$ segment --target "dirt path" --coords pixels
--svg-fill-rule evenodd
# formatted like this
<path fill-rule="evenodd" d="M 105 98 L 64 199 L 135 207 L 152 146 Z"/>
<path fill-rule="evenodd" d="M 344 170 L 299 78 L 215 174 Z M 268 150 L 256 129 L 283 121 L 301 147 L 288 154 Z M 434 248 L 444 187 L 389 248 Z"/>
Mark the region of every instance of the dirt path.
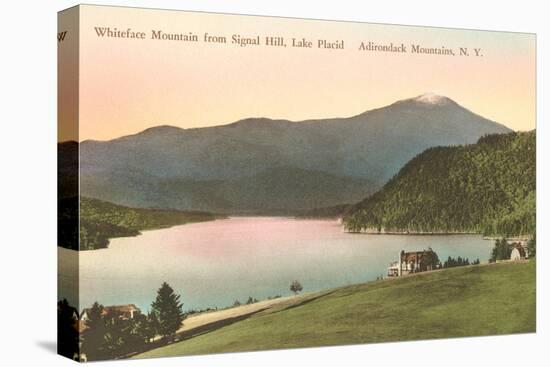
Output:
<path fill-rule="evenodd" d="M 251 304 L 243 305 L 222 310 L 207 312 L 191 316 L 184 320 L 184 324 L 177 332 L 178 336 L 181 334 L 189 335 L 188 334 L 198 335 L 196 329 L 211 331 L 218 328 L 257 314 L 264 314 L 273 312 L 291 307 L 295 307 L 303 303 L 317 298 L 327 292 L 321 293 L 314 293 L 295 296 L 284 297 L 261 301 Z"/>

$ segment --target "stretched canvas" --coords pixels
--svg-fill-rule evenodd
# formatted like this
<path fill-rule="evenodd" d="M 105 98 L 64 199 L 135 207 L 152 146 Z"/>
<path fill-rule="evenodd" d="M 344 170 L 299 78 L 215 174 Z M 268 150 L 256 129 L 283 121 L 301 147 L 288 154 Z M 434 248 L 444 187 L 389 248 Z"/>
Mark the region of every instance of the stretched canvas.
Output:
<path fill-rule="evenodd" d="M 58 13 L 58 352 L 77 361 L 173 356 L 535 332 L 536 316 L 536 190 L 535 34 L 102 6 L 80 5 Z"/>

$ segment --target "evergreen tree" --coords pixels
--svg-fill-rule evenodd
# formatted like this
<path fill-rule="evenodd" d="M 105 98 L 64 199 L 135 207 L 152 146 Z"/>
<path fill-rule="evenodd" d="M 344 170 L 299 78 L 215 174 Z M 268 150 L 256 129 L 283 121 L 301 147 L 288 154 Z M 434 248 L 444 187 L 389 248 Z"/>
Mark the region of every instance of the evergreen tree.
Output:
<path fill-rule="evenodd" d="M 139 313 L 135 314 L 132 320 L 132 327 L 131 338 L 136 347 L 148 342 L 154 335 L 150 337 L 148 315 L 143 314 Z"/>
<path fill-rule="evenodd" d="M 105 348 L 104 340 L 106 332 L 106 325 L 103 316 L 104 307 L 96 302 L 87 312 L 88 319 L 85 322 L 86 328 L 82 334 L 83 341 L 82 346 L 82 352 L 86 354 L 88 360 L 98 360 L 107 358 L 108 354 Z"/>
<path fill-rule="evenodd" d="M 503 239 L 498 239 L 495 241 L 495 245 L 492 251 L 490 261 L 494 262 L 498 260 L 505 260 L 510 259 L 512 249 L 505 238 L 501 238 Z"/>
<path fill-rule="evenodd" d="M 180 302 L 180 295 L 175 294 L 173 289 L 165 282 L 164 282 L 157 292 L 156 300 L 152 304 L 152 311 L 156 316 L 159 322 L 159 327 L 158 331 L 161 336 L 165 338 L 169 338 L 173 337 L 179 328 L 180 328 L 185 317 L 183 310 L 183 303 Z"/>
<path fill-rule="evenodd" d="M 105 325 L 105 333 L 103 337 L 103 348 L 104 352 L 109 358 L 113 358 L 120 353 L 123 348 L 124 344 L 123 331 L 124 326 L 122 325 L 123 321 L 118 318 L 118 315 L 112 313 L 104 319 Z"/>
<path fill-rule="evenodd" d="M 107 318 L 105 318 L 106 330 L 104 337 L 104 348 L 109 357 L 112 358 L 123 356 L 140 349 L 145 342 L 145 339 L 141 332 L 141 324 L 146 322 L 146 316 L 139 314 L 130 319 L 123 317 L 122 313 L 110 312 Z"/>
<path fill-rule="evenodd" d="M 149 312 L 146 318 L 146 323 L 144 324 L 144 328 L 140 331 L 145 339 L 146 343 L 147 343 L 151 342 L 153 338 L 157 336 L 159 334 L 160 324 L 155 312 Z"/>
<path fill-rule="evenodd" d="M 470 265 L 470 262 L 468 258 L 463 258 L 460 256 L 456 259 L 449 256 L 447 260 L 443 263 L 443 268 L 450 268 L 455 267 L 466 266 Z M 478 259 L 471 264 L 475 265 L 477 261 L 477 264 L 479 264 L 479 260 Z"/>

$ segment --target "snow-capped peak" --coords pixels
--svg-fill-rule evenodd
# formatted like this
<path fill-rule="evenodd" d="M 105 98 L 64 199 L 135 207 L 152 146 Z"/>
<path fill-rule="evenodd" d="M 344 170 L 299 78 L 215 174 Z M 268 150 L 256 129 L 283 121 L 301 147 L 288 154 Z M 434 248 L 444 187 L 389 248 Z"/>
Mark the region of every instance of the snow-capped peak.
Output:
<path fill-rule="evenodd" d="M 429 104 L 438 105 L 445 104 L 449 102 L 449 98 L 433 93 L 426 93 L 421 95 L 414 98 L 412 99 L 418 102 Z"/>

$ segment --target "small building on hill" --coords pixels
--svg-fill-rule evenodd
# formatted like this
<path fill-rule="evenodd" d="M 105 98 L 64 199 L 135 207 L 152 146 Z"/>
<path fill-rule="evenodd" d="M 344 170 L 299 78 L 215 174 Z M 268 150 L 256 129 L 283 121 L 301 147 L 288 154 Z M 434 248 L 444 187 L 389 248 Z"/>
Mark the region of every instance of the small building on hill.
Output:
<path fill-rule="evenodd" d="M 397 277 L 414 273 L 434 270 L 439 268 L 440 264 L 438 256 L 431 248 L 427 250 L 409 252 L 401 251 L 397 261 L 391 263 L 387 270 L 387 277 Z"/>
<path fill-rule="evenodd" d="M 102 312 L 102 316 L 108 316 L 117 317 L 124 320 L 133 319 L 137 315 L 141 313 L 141 311 L 138 307 L 133 304 L 129 304 L 127 305 L 123 305 L 105 306 Z M 89 319 L 89 315 L 90 309 L 86 307 L 81 313 L 80 317 L 80 321 L 84 322 Z"/>

